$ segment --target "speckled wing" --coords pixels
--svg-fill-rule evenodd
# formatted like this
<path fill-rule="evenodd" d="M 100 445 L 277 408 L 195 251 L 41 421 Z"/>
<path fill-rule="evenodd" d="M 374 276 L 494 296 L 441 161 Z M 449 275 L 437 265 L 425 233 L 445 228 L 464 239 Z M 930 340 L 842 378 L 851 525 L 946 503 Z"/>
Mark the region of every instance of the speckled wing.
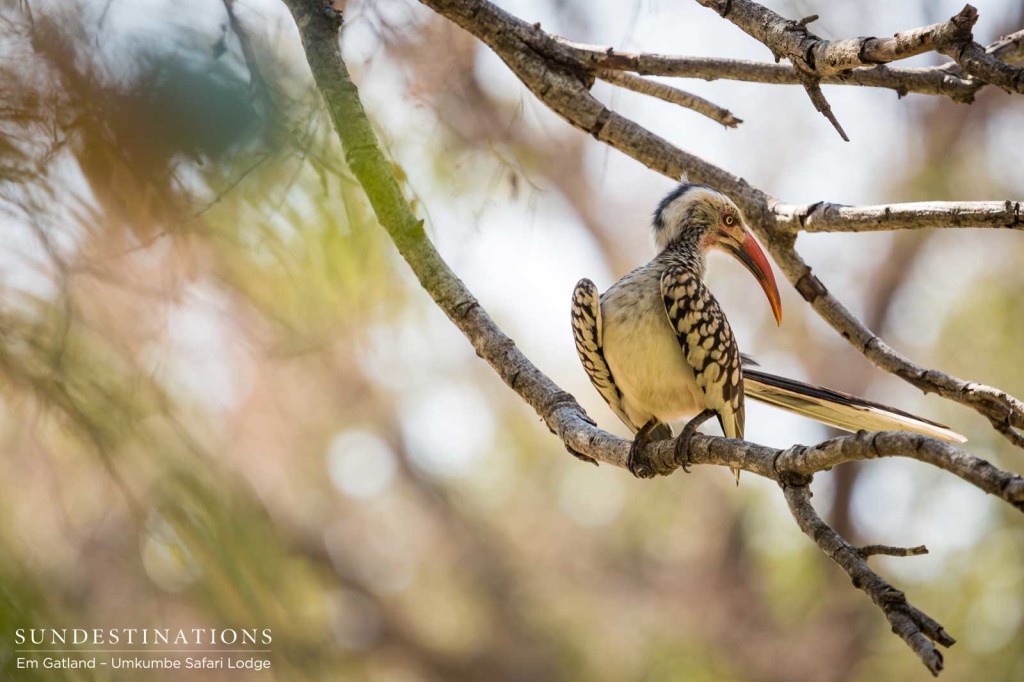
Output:
<path fill-rule="evenodd" d="M 631 423 L 622 406 L 622 395 L 617 387 L 603 352 L 601 311 L 599 294 L 593 282 L 585 278 L 578 282 L 573 292 L 572 309 L 572 327 L 576 348 L 582 364 L 593 385 L 615 413 L 633 432 L 637 431 L 638 426 Z"/>
<path fill-rule="evenodd" d="M 743 438 L 744 428 L 743 379 L 739 349 L 723 312 L 711 293 L 695 275 L 682 267 L 671 267 L 661 276 L 661 291 L 669 321 L 675 332 L 686 361 L 693 369 L 697 385 L 704 393 L 705 407 L 716 411 L 724 434 L 731 438 Z"/>

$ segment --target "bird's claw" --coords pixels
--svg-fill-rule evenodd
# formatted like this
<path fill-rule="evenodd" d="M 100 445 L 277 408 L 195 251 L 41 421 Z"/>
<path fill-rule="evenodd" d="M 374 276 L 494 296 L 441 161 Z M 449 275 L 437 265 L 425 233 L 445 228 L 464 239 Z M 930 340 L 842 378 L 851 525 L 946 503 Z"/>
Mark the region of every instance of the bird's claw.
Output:
<path fill-rule="evenodd" d="M 641 479 L 652 478 L 654 474 L 643 453 L 644 449 L 649 442 L 649 440 L 637 438 L 632 443 L 627 461 L 627 467 L 634 476 Z"/>
<path fill-rule="evenodd" d="M 686 473 L 690 473 L 690 467 L 692 463 L 689 457 L 689 443 L 693 433 L 687 434 L 685 432 L 676 438 L 674 449 L 674 458 L 679 467 Z M 682 436 L 688 435 L 691 437 L 684 439 Z"/>
<path fill-rule="evenodd" d="M 693 436 L 699 426 L 705 421 L 716 414 L 712 409 L 706 409 L 688 422 L 675 440 L 674 449 L 674 459 L 679 466 L 685 473 L 689 473 L 692 462 L 689 453 L 689 446 Z"/>
<path fill-rule="evenodd" d="M 689 446 L 696 428 L 690 428 L 690 424 L 687 425 L 675 440 L 674 447 L 674 458 L 679 467 L 686 473 L 690 473 L 690 468 L 692 464 L 689 454 Z"/>
<path fill-rule="evenodd" d="M 665 425 L 652 418 L 642 427 L 638 431 L 631 445 L 627 462 L 627 468 L 635 477 L 644 479 L 654 477 L 655 471 L 648 458 L 645 449 L 650 442 L 658 437 L 654 434 L 660 433 L 662 429 L 668 429 Z"/>

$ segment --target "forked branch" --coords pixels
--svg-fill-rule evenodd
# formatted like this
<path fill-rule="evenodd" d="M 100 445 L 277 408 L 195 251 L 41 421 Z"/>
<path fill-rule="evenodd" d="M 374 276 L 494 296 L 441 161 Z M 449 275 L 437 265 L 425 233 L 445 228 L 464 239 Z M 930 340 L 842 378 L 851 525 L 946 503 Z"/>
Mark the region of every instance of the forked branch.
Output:
<path fill-rule="evenodd" d="M 898 32 L 893 37 L 881 39 L 868 37 L 830 41 L 825 40 L 812 33 L 807 27 L 817 16 L 798 21 L 790 20 L 751 0 L 696 0 L 700 4 L 713 10 L 770 49 L 777 61 L 782 58 L 789 60 L 798 70 L 820 77 L 834 75 L 854 68 L 889 63 L 971 40 L 971 30 L 978 17 L 976 9 L 968 5 L 952 18 L 939 24 Z"/>
<path fill-rule="evenodd" d="M 855 587 L 865 592 L 884 613 L 893 630 L 919 657 L 932 674 L 937 676 L 943 670 L 944 662 L 942 654 L 934 645 L 951 646 L 957 641 L 947 633 L 938 622 L 909 603 L 904 594 L 882 578 L 867 565 L 865 550 L 853 547 L 833 529 L 821 519 L 811 503 L 811 493 L 807 485 L 784 485 L 783 489 L 791 512 L 803 532 L 811 538 L 827 556 L 846 571 Z"/>
<path fill-rule="evenodd" d="M 802 85 L 809 76 L 821 84 L 889 88 L 901 95 L 912 93 L 950 97 L 953 101 L 970 103 L 977 91 L 991 82 L 1008 90 L 1016 90 L 1020 82 L 1019 70 L 1011 66 L 1024 59 L 1024 30 L 1013 33 L 984 48 L 974 43 L 970 30 L 978 15 L 970 5 L 946 22 L 898 33 L 891 38 L 860 38 L 829 42 L 811 34 L 804 23 L 790 21 L 753 3 L 745 3 L 749 13 L 769 18 L 766 27 L 745 15 L 741 28 L 766 45 L 778 57 L 792 58 L 791 65 L 732 59 L 625 52 L 606 47 L 582 44 L 554 37 L 590 68 L 631 71 L 641 74 L 712 80 L 722 79 L 781 85 Z M 911 68 L 888 66 L 892 62 L 928 51 L 936 51 L 953 57 L 954 61 L 940 66 Z M 740 20 L 731 9 L 740 5 L 732 1 L 726 18 Z M 721 2 L 700 2 L 715 9 Z"/>
<path fill-rule="evenodd" d="M 859 67 L 887 63 L 935 50 L 963 53 L 973 44 L 971 30 L 977 19 L 977 12 L 970 4 L 946 22 L 894 34 L 893 38 L 881 39 L 867 37 L 830 42 L 815 35 L 807 27 L 817 16 L 797 21 L 788 20 L 752 0 L 696 0 L 699 4 L 712 9 L 767 47 L 778 61 L 784 57 L 795 67 L 815 108 L 829 120 L 845 141 L 849 139 L 833 113 L 820 87 L 820 79 Z M 994 56 L 986 55 L 988 62 L 999 62 Z"/>
<path fill-rule="evenodd" d="M 641 74 L 709 80 L 730 80 L 777 85 L 798 85 L 802 83 L 801 75 L 793 65 L 737 59 L 639 53 L 620 51 L 613 48 L 582 44 L 555 37 L 557 41 L 573 51 L 576 57 L 593 68 L 622 70 Z M 821 84 L 873 87 L 891 89 L 902 95 L 913 93 L 948 97 L 959 102 L 970 102 L 979 88 L 986 85 L 943 67 L 917 68 L 904 68 L 881 66 L 858 68 L 830 75 L 818 77 Z"/>

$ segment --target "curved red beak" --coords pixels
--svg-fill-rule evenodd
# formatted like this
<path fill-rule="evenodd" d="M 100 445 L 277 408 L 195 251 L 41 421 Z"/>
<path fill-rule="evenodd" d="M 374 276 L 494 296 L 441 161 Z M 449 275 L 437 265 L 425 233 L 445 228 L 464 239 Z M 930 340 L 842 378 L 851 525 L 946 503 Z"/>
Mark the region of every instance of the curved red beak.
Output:
<path fill-rule="evenodd" d="M 777 324 L 781 324 L 782 313 L 781 300 L 772 269 L 764 253 L 751 233 L 747 230 L 743 230 L 738 240 L 729 239 L 722 242 L 723 246 L 747 268 L 759 283 L 768 299 Z"/>

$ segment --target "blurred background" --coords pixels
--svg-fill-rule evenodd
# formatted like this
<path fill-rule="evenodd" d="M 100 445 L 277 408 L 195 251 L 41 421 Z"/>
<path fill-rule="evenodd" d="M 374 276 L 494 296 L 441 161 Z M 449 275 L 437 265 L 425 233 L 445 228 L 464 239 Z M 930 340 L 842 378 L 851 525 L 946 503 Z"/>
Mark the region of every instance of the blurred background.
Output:
<path fill-rule="evenodd" d="M 482 361 L 418 286 L 375 221 L 322 111 L 291 18 L 274 0 L 4 0 L 0 15 L 0 678 L 113 680 L 109 671 L 15 671 L 12 631 L 32 627 L 273 628 L 273 668 L 260 673 L 140 674 L 130 679 L 451 681 L 468 680 L 924 680 L 929 675 L 864 595 L 797 529 L 775 484 L 710 466 L 651 482 L 579 463 Z M 602 289 L 651 256 L 648 215 L 673 183 L 579 133 L 547 111 L 474 39 L 411 0 L 346 3 L 343 50 L 386 150 L 443 255 L 525 353 L 612 432 L 626 433 L 587 381 L 572 346 L 568 309 L 572 285 L 586 275 Z M 864 88 L 824 88 L 853 142 L 844 144 L 799 87 L 677 80 L 674 84 L 722 104 L 746 122 L 732 131 L 691 112 L 598 83 L 596 96 L 652 130 L 788 202 L 875 203 L 932 199 L 1023 198 L 1024 100 L 987 87 L 972 105 Z M 939 470 L 908 461 L 875 461 L 817 476 L 815 504 L 853 542 L 929 546 L 929 556 L 875 561 L 878 569 L 960 641 L 948 654 L 944 680 L 1024 680 L 1024 528 L 1018 512 Z M 1024 395 L 1024 240 L 1012 231 L 952 231 L 801 236 L 798 247 L 828 286 L 876 331 L 917 362 Z M 785 322 L 777 329 L 754 280 L 732 261 L 712 259 L 710 281 L 744 348 L 769 370 L 871 397 L 949 424 L 970 437 L 969 450 L 1010 470 L 1024 471 L 1024 457 L 970 410 L 927 396 L 873 368 L 784 287 Z M 570 39 L 634 50 L 769 60 L 767 49 L 695 2 L 506 0 L 501 7 Z M 787 17 L 822 15 L 812 28 L 825 38 L 878 35 L 946 19 L 962 7 L 956 0 L 925 2 L 775 0 L 767 4 Z M 829 437 L 824 427 L 755 405 L 748 408 L 748 439 L 780 447 Z M 976 39 L 984 45 L 1024 25 L 1019 1 L 980 0 Z"/>

